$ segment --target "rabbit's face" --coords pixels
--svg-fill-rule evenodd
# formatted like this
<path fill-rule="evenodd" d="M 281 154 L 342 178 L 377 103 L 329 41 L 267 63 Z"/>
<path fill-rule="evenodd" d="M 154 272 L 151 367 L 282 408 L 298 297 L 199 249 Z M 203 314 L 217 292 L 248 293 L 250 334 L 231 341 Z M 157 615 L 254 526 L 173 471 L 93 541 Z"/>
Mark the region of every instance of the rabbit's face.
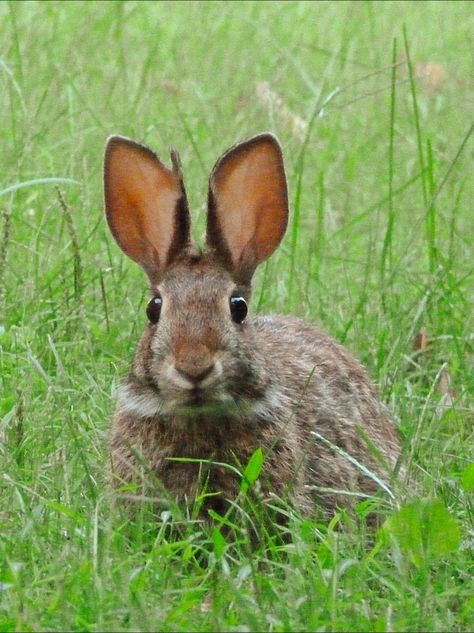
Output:
<path fill-rule="evenodd" d="M 229 272 L 217 266 L 209 255 L 192 255 L 182 258 L 168 270 L 161 281 L 153 287 L 155 297 L 161 297 L 161 309 L 157 323 L 149 325 L 151 332 L 148 375 L 162 397 L 162 411 L 171 413 L 185 408 L 187 413 L 201 413 L 203 409 L 212 409 L 243 407 L 263 394 L 267 383 L 256 352 L 252 347 L 245 307 L 249 296 L 248 288 L 237 287 Z M 237 311 L 232 302 L 237 302 Z"/>

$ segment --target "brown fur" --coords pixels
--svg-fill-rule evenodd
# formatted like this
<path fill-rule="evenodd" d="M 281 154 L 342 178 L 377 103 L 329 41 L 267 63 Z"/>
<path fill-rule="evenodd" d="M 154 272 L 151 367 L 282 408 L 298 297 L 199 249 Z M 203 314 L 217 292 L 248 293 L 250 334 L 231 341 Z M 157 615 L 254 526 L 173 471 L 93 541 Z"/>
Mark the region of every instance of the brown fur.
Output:
<path fill-rule="evenodd" d="M 236 163 L 241 174 L 253 146 L 270 154 L 273 143 L 278 150 L 263 166 L 269 199 L 278 201 L 261 215 L 261 191 L 256 198 L 255 209 L 243 212 L 256 214 L 248 226 L 259 226 L 244 244 L 240 235 L 234 250 L 233 234 L 219 229 L 219 190 L 213 192 L 212 223 L 208 250 L 199 255 L 186 244 L 171 263 L 157 274 L 149 271 L 152 293 L 162 295 L 161 317 L 157 324 L 148 324 L 142 337 L 129 376 L 122 388 L 109 435 L 115 484 L 138 482 L 144 494 L 155 497 L 165 490 L 179 502 L 194 500 L 204 482 L 214 495 L 203 507 L 204 516 L 209 505 L 219 510 L 239 493 L 240 476 L 221 465 L 174 462 L 168 458 L 179 457 L 245 466 L 256 448 L 263 448 L 265 460 L 261 481 L 263 492 L 289 496 L 301 511 L 312 514 L 319 509 L 327 513 L 347 504 L 346 490 L 371 495 L 379 486 L 364 471 L 330 446 L 336 445 L 386 483 L 401 451 L 397 434 L 384 406 L 379 401 L 366 372 L 350 352 L 319 329 L 291 317 L 249 317 L 241 324 L 232 322 L 228 300 L 236 290 L 248 301 L 250 293 L 249 279 L 244 280 L 238 260 L 241 252 L 253 252 L 252 261 L 259 262 L 270 255 L 282 237 L 262 225 L 272 221 L 273 207 L 280 226 L 287 225 L 281 211 L 286 202 L 286 190 L 281 184 L 284 175 L 280 150 L 272 136 L 263 135 L 226 165 Z M 374 444 L 380 455 L 376 458 L 364 437 Z M 213 173 L 214 184 L 219 181 L 219 162 Z M 107 216 L 114 221 L 114 209 L 110 207 Z M 278 170 L 278 178 L 271 179 L 272 168 Z M 163 240 L 172 245 L 173 234 Z M 121 204 L 120 217 L 125 213 Z"/>

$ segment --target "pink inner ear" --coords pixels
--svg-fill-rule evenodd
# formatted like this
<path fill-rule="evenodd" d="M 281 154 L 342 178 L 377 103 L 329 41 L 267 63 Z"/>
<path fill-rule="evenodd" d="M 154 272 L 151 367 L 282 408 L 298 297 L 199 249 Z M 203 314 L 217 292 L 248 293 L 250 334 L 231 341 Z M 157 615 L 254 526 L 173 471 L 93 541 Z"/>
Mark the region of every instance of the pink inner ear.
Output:
<path fill-rule="evenodd" d="M 256 216 L 252 213 L 243 213 L 249 206 L 247 198 L 252 200 L 252 207 L 256 199 L 255 188 L 251 175 L 256 165 L 252 165 L 252 159 L 236 166 L 229 178 L 221 184 L 217 178 L 214 185 L 216 185 L 220 227 L 228 245 L 231 245 L 230 251 L 234 267 L 240 263 L 240 259 L 245 247 L 252 239 L 256 230 Z"/>
<path fill-rule="evenodd" d="M 112 138 L 107 147 L 105 165 L 105 194 L 107 218 L 112 232 L 118 243 L 125 253 L 149 271 L 157 267 L 164 267 L 175 233 L 175 216 L 178 203 L 183 194 L 180 181 L 176 174 L 164 166 L 150 150 L 127 140 Z"/>
<path fill-rule="evenodd" d="M 279 145 L 273 137 L 265 135 L 251 140 L 233 149 L 219 161 L 211 179 L 211 185 L 215 202 L 218 225 L 232 259 L 233 266 L 238 267 L 243 263 L 242 259 L 249 256 L 258 264 L 270 256 L 278 245 L 282 238 L 286 229 L 288 212 L 288 204 L 285 174 Z"/>

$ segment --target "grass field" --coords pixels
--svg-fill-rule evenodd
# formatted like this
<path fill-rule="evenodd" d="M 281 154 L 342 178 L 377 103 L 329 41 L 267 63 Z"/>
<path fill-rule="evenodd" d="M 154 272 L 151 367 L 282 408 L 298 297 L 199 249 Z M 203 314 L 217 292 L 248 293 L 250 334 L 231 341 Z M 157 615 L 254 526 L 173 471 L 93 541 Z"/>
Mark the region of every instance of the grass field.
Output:
<path fill-rule="evenodd" d="M 474 101 L 473 8 L 470 2 L 197 3 L 71 2 L 0 3 L 0 459 L 0 631 L 28 630 L 435 631 L 472 630 L 474 619 L 474 439 L 473 434 L 474 256 L 472 111 Z M 365 530 L 363 503 L 356 518 L 340 513 L 327 525 L 290 514 L 291 541 L 282 543 L 263 530 L 257 552 L 248 550 L 244 516 L 232 539 L 193 523 L 179 529 L 170 519 L 156 524 L 146 510 L 132 523 L 112 506 L 107 490 L 107 431 L 117 381 L 125 374 L 146 316 L 147 287 L 141 270 L 119 252 L 103 221 L 101 167 L 105 137 L 115 132 L 150 144 L 165 161 L 170 144 L 180 151 L 198 241 L 203 239 L 207 177 L 217 157 L 234 142 L 268 129 L 277 134 L 284 148 L 292 208 L 290 229 L 281 248 L 257 275 L 252 311 L 292 313 L 319 324 L 354 351 L 369 368 L 401 431 L 409 482 L 400 482 L 386 527 L 374 537 Z"/>

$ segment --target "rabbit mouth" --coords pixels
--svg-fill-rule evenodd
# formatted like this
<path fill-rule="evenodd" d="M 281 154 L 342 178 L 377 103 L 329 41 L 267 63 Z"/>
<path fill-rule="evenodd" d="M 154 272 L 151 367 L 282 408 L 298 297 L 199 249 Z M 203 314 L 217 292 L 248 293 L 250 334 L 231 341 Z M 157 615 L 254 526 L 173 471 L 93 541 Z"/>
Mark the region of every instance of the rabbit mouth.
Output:
<path fill-rule="evenodd" d="M 186 400 L 191 405 L 197 406 L 202 405 L 206 403 L 206 394 L 204 390 L 198 387 L 194 387 L 188 394 Z"/>
<path fill-rule="evenodd" d="M 206 388 L 197 386 L 192 389 L 176 391 L 165 398 L 164 406 L 170 412 L 181 415 L 190 419 L 204 416 L 217 419 L 231 415 L 233 417 L 240 417 L 242 412 L 242 408 L 235 398 L 230 395 L 224 386 L 215 386 Z"/>
<path fill-rule="evenodd" d="M 187 407 L 204 408 L 208 409 L 213 407 L 217 408 L 222 407 L 223 399 L 223 395 L 218 388 L 211 388 L 194 387 L 193 389 L 181 392 L 181 398 L 180 399 L 183 405 Z"/>
<path fill-rule="evenodd" d="M 178 404 L 175 405 L 175 413 L 190 420 L 198 418 L 200 419 L 204 416 L 208 419 L 220 419 L 228 416 L 229 412 L 229 403 L 222 399 L 214 398 L 214 399 L 207 397 L 203 392 L 194 394 L 190 394 Z"/>
<path fill-rule="evenodd" d="M 215 418 L 216 420 L 224 418 L 243 419 L 255 414 L 265 417 L 268 407 L 268 402 L 264 399 L 256 399 L 232 395 L 225 390 L 207 390 L 196 388 L 185 394 L 181 394 L 182 397 L 178 400 L 174 400 L 173 405 L 174 412 L 184 416 L 190 419 L 202 417 L 204 415 L 209 419 Z"/>

